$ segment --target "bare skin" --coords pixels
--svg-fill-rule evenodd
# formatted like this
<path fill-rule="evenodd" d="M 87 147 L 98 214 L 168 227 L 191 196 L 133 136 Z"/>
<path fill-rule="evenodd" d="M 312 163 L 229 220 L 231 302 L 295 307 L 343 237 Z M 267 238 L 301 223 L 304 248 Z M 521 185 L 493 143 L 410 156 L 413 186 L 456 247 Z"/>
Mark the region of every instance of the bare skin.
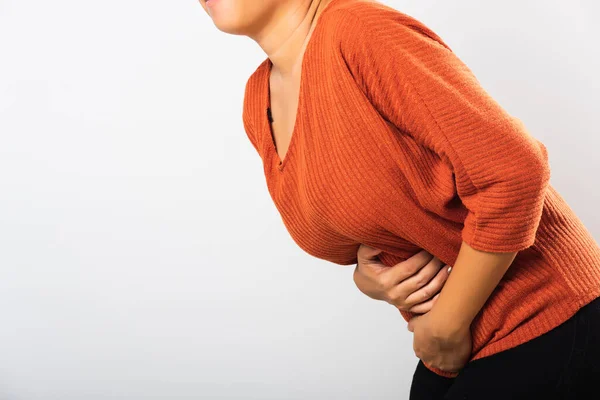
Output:
<path fill-rule="evenodd" d="M 201 5 L 218 29 L 226 33 L 247 36 L 254 40 L 265 52 L 273 64 L 270 77 L 271 109 L 273 120 L 271 126 L 280 160 L 285 159 L 297 113 L 302 60 L 306 46 L 321 12 L 332 0 L 217 0 L 207 7 L 206 0 L 199 0 Z M 359 260 L 354 275 L 354 280 L 359 290 L 372 298 L 386 301 L 399 309 L 419 313 L 426 313 L 431 309 L 448 275 L 447 270 L 439 260 L 428 253 L 423 251 L 391 268 L 380 263 L 376 258 L 378 251 L 363 245 L 358 252 Z"/>
<path fill-rule="evenodd" d="M 201 4 L 219 30 L 232 34 L 245 35 L 256 41 L 265 52 L 273 65 L 270 76 L 271 112 L 273 118 L 272 129 L 277 150 L 280 160 L 284 159 L 288 149 L 296 116 L 298 103 L 302 60 L 305 49 L 316 22 L 324 8 L 329 4 L 332 0 L 217 0 L 210 6 L 206 6 L 206 0 L 200 0 Z"/>
<path fill-rule="evenodd" d="M 449 267 L 436 257 L 424 250 L 417 253 L 411 257 L 391 267 L 386 266 L 376 259 L 376 255 L 382 251 L 363 244 L 359 248 L 357 255 L 358 262 L 353 275 L 354 281 L 361 292 L 374 299 L 385 301 L 399 309 L 419 314 L 424 314 L 431 310 L 437 299 L 449 275 Z"/>
<path fill-rule="evenodd" d="M 254 40 L 266 53 L 272 64 L 271 74 L 269 80 L 271 110 L 273 122 L 271 127 L 280 160 L 284 160 L 288 149 L 297 111 L 302 61 L 304 51 L 320 15 L 332 0 L 207 0 L 198 0 L 219 30 L 229 34 L 244 35 Z M 469 318 L 453 318 L 461 322 L 461 326 L 438 322 L 443 316 L 456 315 L 447 310 L 451 300 L 434 308 L 445 310 L 435 314 L 436 318 L 428 317 L 448 276 L 448 271 L 439 260 L 425 252 L 419 252 L 408 260 L 391 267 L 379 263 L 375 257 L 378 250 L 362 245 L 359 251 L 359 260 L 354 275 L 355 282 L 361 291 L 373 298 L 384 300 L 401 309 L 423 314 L 411 324 L 411 331 L 415 333 L 415 353 L 435 366 L 442 366 L 457 370 L 464 364 L 471 340 L 468 334 Z M 489 293 L 484 285 L 485 290 L 472 294 L 480 296 L 474 307 L 467 307 L 464 301 L 460 304 L 469 311 L 463 314 L 469 317 L 475 313 Z M 462 301 L 460 284 L 456 282 L 452 290 L 454 294 L 440 297 L 450 299 L 457 297 Z M 433 336 L 433 327 L 447 325 L 453 328 Z M 468 257 L 463 255 L 463 263 L 470 264 L 479 254 Z M 488 265 L 499 264 L 497 258 L 489 257 L 485 260 Z M 496 278 L 495 274 L 483 277 L 490 282 Z"/>

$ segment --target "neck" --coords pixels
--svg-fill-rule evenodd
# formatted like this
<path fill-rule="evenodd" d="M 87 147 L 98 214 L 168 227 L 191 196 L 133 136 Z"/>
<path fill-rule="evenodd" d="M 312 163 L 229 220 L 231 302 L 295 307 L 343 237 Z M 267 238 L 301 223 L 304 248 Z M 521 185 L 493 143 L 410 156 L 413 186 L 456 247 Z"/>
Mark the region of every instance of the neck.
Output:
<path fill-rule="evenodd" d="M 321 12 L 332 0 L 306 0 L 298 2 L 290 2 L 282 3 L 281 7 L 273 12 L 271 20 L 256 37 L 252 37 L 266 53 L 272 64 L 272 73 L 284 77 L 295 75 L 300 65 L 301 58 L 315 23 Z"/>

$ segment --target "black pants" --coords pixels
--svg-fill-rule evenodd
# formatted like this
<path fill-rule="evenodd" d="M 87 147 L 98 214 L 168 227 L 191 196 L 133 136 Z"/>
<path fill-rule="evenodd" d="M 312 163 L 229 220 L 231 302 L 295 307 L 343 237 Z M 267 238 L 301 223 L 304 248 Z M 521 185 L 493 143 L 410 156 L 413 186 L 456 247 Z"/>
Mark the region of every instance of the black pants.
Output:
<path fill-rule="evenodd" d="M 549 332 L 513 348 L 467 363 L 456 378 L 442 377 L 427 369 L 419 359 L 410 390 L 410 400 L 447 400 L 468 399 L 472 400 L 569 399 L 600 399 L 600 297 L 583 307 L 571 318 Z"/>

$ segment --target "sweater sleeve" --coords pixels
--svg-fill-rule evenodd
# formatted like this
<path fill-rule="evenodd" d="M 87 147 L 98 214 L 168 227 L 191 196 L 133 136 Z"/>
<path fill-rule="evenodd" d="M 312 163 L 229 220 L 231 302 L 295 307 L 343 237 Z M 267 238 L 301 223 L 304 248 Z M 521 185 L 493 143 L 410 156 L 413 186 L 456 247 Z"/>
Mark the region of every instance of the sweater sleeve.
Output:
<path fill-rule="evenodd" d="M 399 134 L 408 135 L 416 142 L 434 151 L 453 171 L 457 194 L 468 211 L 461 234 L 463 240 L 475 249 L 491 252 L 512 252 L 522 250 L 532 245 L 540 222 L 550 171 L 546 146 L 530 135 L 520 120 L 508 114 L 481 86 L 472 72 L 434 32 L 417 20 L 390 7 L 378 3 L 358 15 L 346 9 L 338 29 L 342 56 L 355 81 L 382 117 L 397 127 Z"/>

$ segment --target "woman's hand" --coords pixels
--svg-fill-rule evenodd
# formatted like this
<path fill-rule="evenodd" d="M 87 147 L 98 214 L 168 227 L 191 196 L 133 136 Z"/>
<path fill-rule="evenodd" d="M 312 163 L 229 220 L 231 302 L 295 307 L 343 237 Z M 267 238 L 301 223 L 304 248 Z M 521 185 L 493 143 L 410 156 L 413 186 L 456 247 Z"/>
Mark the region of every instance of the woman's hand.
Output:
<path fill-rule="evenodd" d="M 354 281 L 359 290 L 371 298 L 388 302 L 401 310 L 422 314 L 426 313 L 431 310 L 449 274 L 448 268 L 438 258 L 423 250 L 404 261 L 389 267 L 380 262 L 376 256 L 382 251 L 362 244 L 358 250 L 357 257 L 358 261 L 353 276 Z"/>
<path fill-rule="evenodd" d="M 459 372 L 470 359 L 472 348 L 472 339 L 470 326 L 465 326 L 451 332 L 447 332 L 442 325 L 441 321 L 436 320 L 436 316 L 435 311 L 429 313 L 411 318 L 408 324 L 408 330 L 414 333 L 413 340 L 413 347 L 416 356 L 426 364 L 447 372 Z"/>

